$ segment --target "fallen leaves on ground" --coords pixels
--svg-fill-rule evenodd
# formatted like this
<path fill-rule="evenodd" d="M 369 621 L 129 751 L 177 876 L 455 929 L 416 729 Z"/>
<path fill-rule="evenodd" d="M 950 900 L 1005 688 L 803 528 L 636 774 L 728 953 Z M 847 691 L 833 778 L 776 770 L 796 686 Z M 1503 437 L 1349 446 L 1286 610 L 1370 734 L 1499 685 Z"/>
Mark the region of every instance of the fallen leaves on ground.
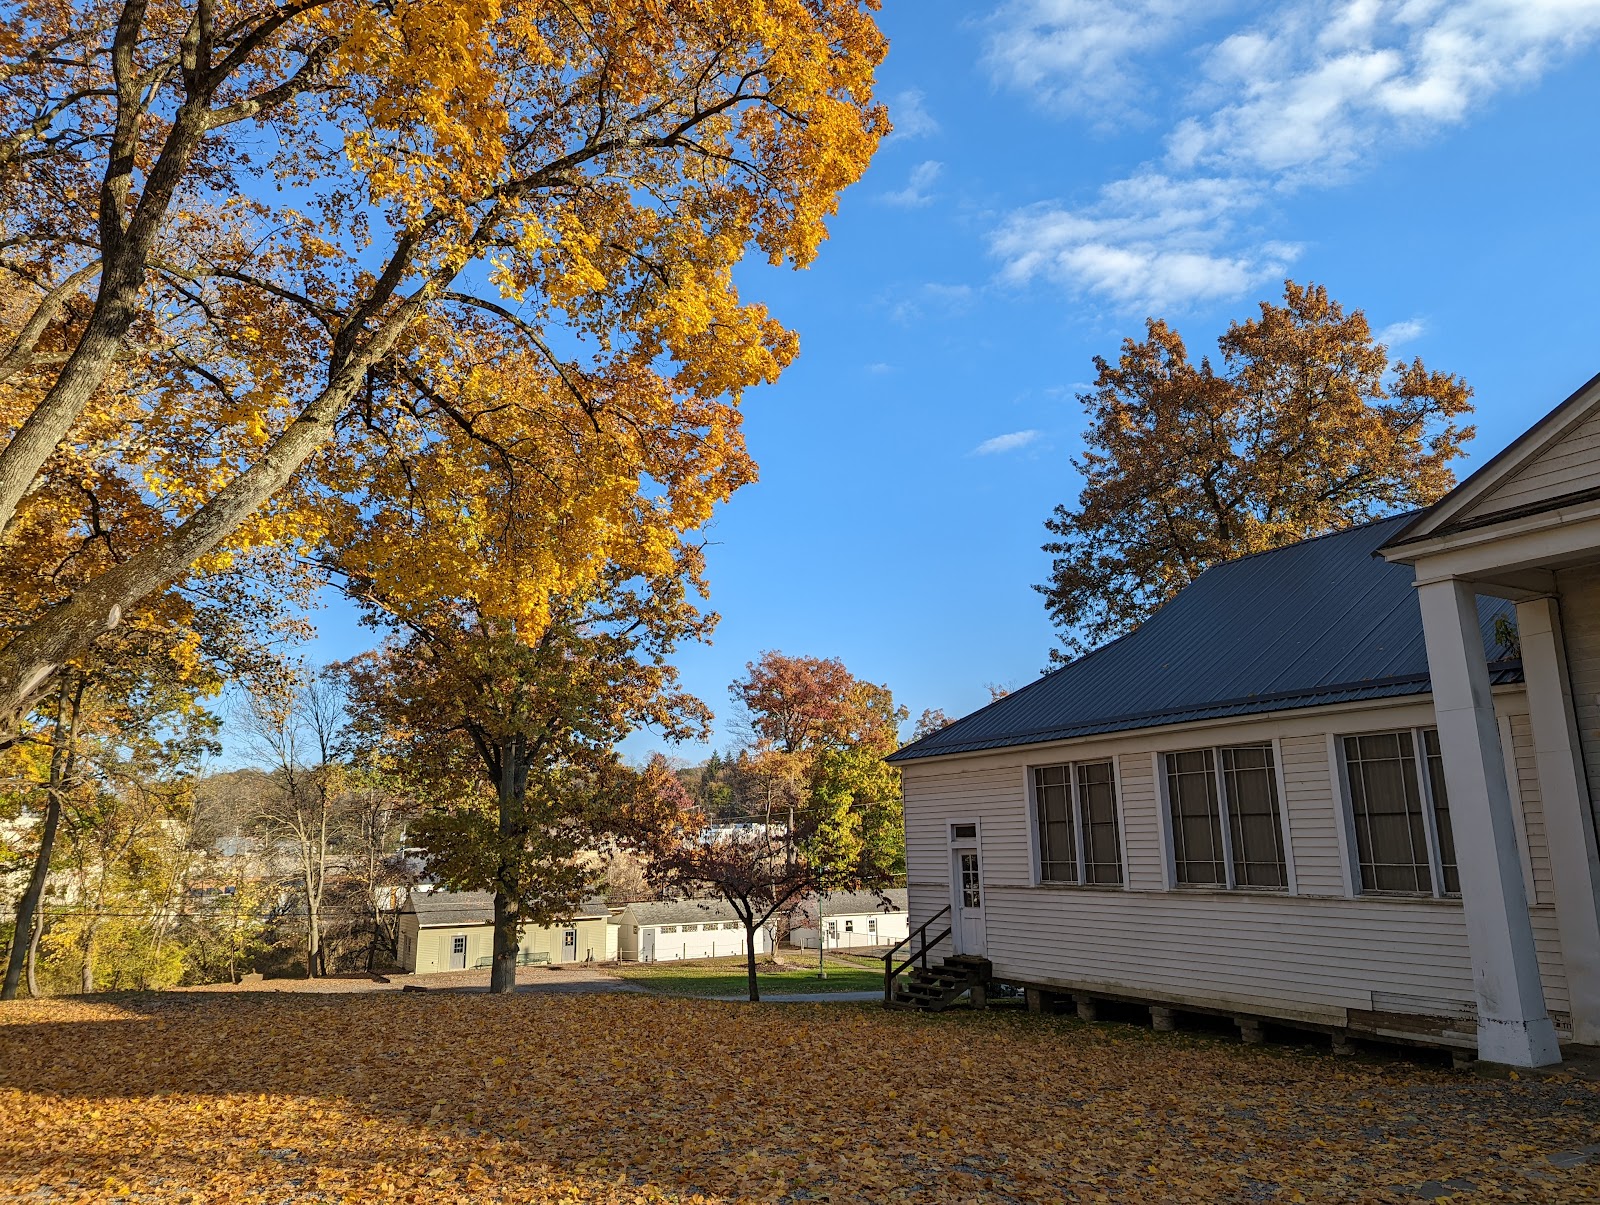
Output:
<path fill-rule="evenodd" d="M 314 996 L 139 996 L 115 1004 L 66 1001 L 0 1005 L 0 1199 L 31 1201 L 743 1202 L 1408 1201 L 1457 1189 L 1473 1201 L 1574 1201 L 1600 1198 L 1600 1166 L 1555 1167 L 1544 1156 L 1600 1140 L 1600 1087 L 1571 1077 L 1490 1080 L 1396 1062 L 1352 1063 L 1321 1054 L 999 1013 L 926 1017 L 837 1004 L 761 1007 L 628 995 L 493 997 L 467 994 Z"/>

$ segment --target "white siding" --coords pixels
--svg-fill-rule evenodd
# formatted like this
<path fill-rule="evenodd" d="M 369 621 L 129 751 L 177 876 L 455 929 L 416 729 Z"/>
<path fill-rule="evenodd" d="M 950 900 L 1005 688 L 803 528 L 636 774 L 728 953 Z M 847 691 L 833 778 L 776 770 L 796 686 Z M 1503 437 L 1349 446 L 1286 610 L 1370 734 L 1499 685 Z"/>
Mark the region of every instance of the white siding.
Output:
<path fill-rule="evenodd" d="M 1329 757 L 1329 735 L 1432 724 L 1432 705 L 1425 701 L 1272 715 L 909 764 L 904 767 L 911 924 L 917 926 L 950 904 L 948 824 L 975 819 L 980 825 L 988 949 L 998 978 L 1338 1024 L 1347 1009 L 1420 1012 L 1473 1009 L 1472 974 L 1459 901 L 1360 898 L 1350 892 L 1340 846 L 1344 804 Z M 1276 737 L 1298 894 L 1164 889 L 1162 810 L 1152 754 L 1210 744 L 1257 741 Z M 1029 766 L 1115 757 L 1120 781 L 1126 889 L 1034 886 L 1027 786 Z M 1526 718 L 1521 694 L 1503 692 L 1499 700 L 1509 720 L 1535 891 L 1531 911 L 1550 1010 L 1565 1013 L 1567 1000 L 1549 888 L 1549 861 Z M 1596 666 L 1600 670 L 1600 626 L 1596 622 Z"/>
<path fill-rule="evenodd" d="M 856 913 L 824 914 L 823 922 L 834 930 L 827 935 L 827 949 L 874 948 L 895 945 L 908 936 L 907 914 L 903 912 L 875 912 L 871 913 Z M 789 941 L 799 948 L 816 949 L 818 934 L 813 917 L 811 926 L 791 929 Z M 868 929 L 875 922 L 875 929 Z"/>
<path fill-rule="evenodd" d="M 1289 824 L 1290 845 L 1295 866 L 1297 891 L 1302 895 L 1346 896 L 1348 892 L 1338 836 L 1339 814 L 1334 798 L 1334 779 L 1329 761 L 1328 742 L 1324 734 L 1281 737 L 1280 753 Z"/>
<path fill-rule="evenodd" d="M 1568 494 L 1600 487 L 1600 412 L 1596 412 L 1469 509 L 1467 514 L 1474 517 L 1494 514 L 1519 507 L 1544 502 Z"/>
<path fill-rule="evenodd" d="M 1000 976 L 1284 1016 L 1338 1021 L 1343 1009 L 1372 1010 L 1374 990 L 1469 1007 L 1473 988 L 1460 905 L 1430 901 L 1376 901 L 1275 897 L 1243 892 L 1123 892 L 1062 889 L 1011 890 L 991 888 L 986 912 L 990 955 Z"/>
<path fill-rule="evenodd" d="M 1154 775 L 1153 760 L 1149 753 L 1123 753 L 1118 759 L 1125 878 L 1130 889 L 1161 890 L 1165 885 L 1164 856 L 1160 828 L 1162 822 L 1160 797 Z"/>
<path fill-rule="evenodd" d="M 1516 782 L 1512 784 L 1522 803 L 1522 831 L 1527 843 L 1524 852 L 1525 864 L 1531 873 L 1532 883 L 1530 903 L 1542 906 L 1553 906 L 1555 901 L 1548 845 L 1530 719 L 1526 713 L 1510 715 Z"/>

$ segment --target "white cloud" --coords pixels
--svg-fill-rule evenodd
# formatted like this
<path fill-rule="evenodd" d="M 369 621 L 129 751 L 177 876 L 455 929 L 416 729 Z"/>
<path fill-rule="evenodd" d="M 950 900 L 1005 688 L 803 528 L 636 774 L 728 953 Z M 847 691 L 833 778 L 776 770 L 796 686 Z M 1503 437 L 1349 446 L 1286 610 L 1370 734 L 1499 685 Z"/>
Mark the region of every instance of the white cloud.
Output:
<path fill-rule="evenodd" d="M 881 361 L 867 364 L 864 369 L 868 374 L 875 375 L 885 375 L 894 371 L 893 365 Z"/>
<path fill-rule="evenodd" d="M 984 456 L 1017 450 L 1033 442 L 1041 434 L 1038 430 L 1030 429 L 996 436 L 982 442 L 973 449 L 972 455 Z"/>
<path fill-rule="evenodd" d="M 1042 277 L 1074 291 L 1101 294 L 1122 308 L 1156 310 L 1198 301 L 1234 296 L 1282 275 L 1301 249 L 1281 242 L 1259 241 L 1227 249 L 1236 218 L 1249 212 L 1257 202 L 1236 181 L 1224 178 L 1178 180 L 1154 174 L 1117 181 L 1103 189 L 1096 203 L 1076 210 L 1048 204 L 1014 212 L 993 234 L 990 247 L 1003 263 L 1002 280 L 1020 285 Z"/>
<path fill-rule="evenodd" d="M 996 82 L 1026 93 L 1047 106 L 1092 114 L 1101 124 L 1139 108 L 1134 99 L 1148 94 L 1138 57 L 1161 47 L 1226 3 L 1219 0 L 1011 0 L 1001 5 L 991 21 L 983 62 Z"/>
<path fill-rule="evenodd" d="M 1339 179 L 1394 144 L 1418 140 L 1463 120 L 1495 93 L 1531 82 L 1559 60 L 1600 36 L 1600 0 L 1346 0 L 1332 7 L 1304 2 L 1277 7 L 1262 23 L 1235 33 L 1212 48 L 1205 62 L 1212 95 L 1232 97 L 1212 111 L 1191 115 L 1175 129 L 1168 144 L 1173 165 L 1262 172 L 1290 185 Z"/>
<path fill-rule="evenodd" d="M 1420 318 L 1414 318 L 1390 324 L 1376 333 L 1375 340 L 1392 350 L 1397 347 L 1413 341 L 1427 332 L 1428 326 L 1425 320 Z"/>
<path fill-rule="evenodd" d="M 941 125 L 925 107 L 925 95 L 920 89 L 907 89 L 896 94 L 889 102 L 890 115 L 893 126 L 892 139 L 898 140 L 932 136 L 940 133 Z"/>
<path fill-rule="evenodd" d="M 1101 295 L 1122 308 L 1174 306 L 1238 295 L 1285 270 L 1299 248 L 1264 234 L 1271 198 L 1349 180 L 1394 150 L 1458 125 L 1499 92 L 1530 84 L 1552 66 L 1600 39 L 1600 0 L 1295 0 L 1266 8 L 1203 50 L 1199 78 L 1180 83 L 1182 112 L 1167 134 L 1161 159 L 1103 187 L 1093 203 L 1075 206 L 1052 203 L 1014 211 L 990 238 L 1006 281 L 1052 280 L 1074 292 Z M 1218 4 L 1182 6 L 1162 0 L 1137 0 L 1129 8 L 1103 0 L 1013 0 L 1000 8 L 985 60 L 1009 64 L 1010 79 L 1074 108 L 1119 104 L 1101 94 L 1137 85 L 1140 57 L 1216 14 Z"/>
<path fill-rule="evenodd" d="M 942 172 L 943 163 L 933 160 L 927 160 L 912 169 L 907 186 L 903 189 L 882 194 L 881 199 L 888 204 L 905 207 L 921 207 L 930 204 L 933 198 L 927 190 L 932 186 Z"/>

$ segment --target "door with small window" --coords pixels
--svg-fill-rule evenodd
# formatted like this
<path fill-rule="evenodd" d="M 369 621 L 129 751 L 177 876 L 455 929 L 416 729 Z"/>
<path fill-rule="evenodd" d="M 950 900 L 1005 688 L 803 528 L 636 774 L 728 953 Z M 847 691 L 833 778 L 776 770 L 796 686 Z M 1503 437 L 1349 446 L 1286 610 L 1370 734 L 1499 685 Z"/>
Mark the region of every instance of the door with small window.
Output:
<path fill-rule="evenodd" d="M 952 928 L 957 954 L 986 956 L 987 950 L 984 913 L 985 891 L 982 880 L 980 856 L 975 825 L 952 825 L 952 858 L 953 921 Z"/>
<path fill-rule="evenodd" d="M 451 941 L 449 970 L 461 970 L 466 968 L 467 960 L 468 938 L 465 934 L 452 935 Z"/>

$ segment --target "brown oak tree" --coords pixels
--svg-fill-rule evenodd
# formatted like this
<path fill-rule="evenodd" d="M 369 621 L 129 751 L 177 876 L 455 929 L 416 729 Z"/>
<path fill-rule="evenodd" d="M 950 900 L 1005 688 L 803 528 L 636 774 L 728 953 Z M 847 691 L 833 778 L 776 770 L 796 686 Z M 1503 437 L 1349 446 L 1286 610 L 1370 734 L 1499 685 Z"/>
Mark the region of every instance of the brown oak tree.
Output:
<path fill-rule="evenodd" d="M 358 736 L 427 807 L 410 834 L 434 873 L 453 890 L 489 890 L 495 895 L 491 992 L 513 991 L 521 928 L 563 919 L 596 884 L 597 866 L 582 855 L 596 853 L 641 794 L 656 794 L 657 786 L 622 763 L 615 746 L 634 728 L 648 724 L 669 740 L 703 735 L 710 715 L 701 702 L 680 690 L 668 658 L 680 640 L 701 637 L 716 618 L 702 613 L 687 598 L 686 582 L 696 580 L 696 564 L 687 564 L 684 576 L 640 581 L 614 569 L 603 589 L 559 600 L 538 636 L 529 642 L 459 601 L 385 612 L 403 635 L 347 667 Z"/>
<path fill-rule="evenodd" d="M 1081 398 L 1090 419 L 1084 454 L 1072 463 L 1085 479 L 1076 506 L 1059 505 L 1045 527 L 1058 538 L 1043 546 L 1053 557 L 1050 581 L 1035 588 L 1044 594 L 1063 647 L 1051 651 L 1052 662 L 1063 662 L 1133 628 L 1207 568 L 1224 560 L 1285 545 L 1436 500 L 1455 483 L 1450 465 L 1474 431 L 1457 420 L 1471 412 L 1471 389 L 1457 376 L 1427 369 L 1420 359 L 1393 363 L 1360 310 L 1347 311 L 1320 286 L 1288 282 L 1281 305 L 1263 301 L 1258 318 L 1233 323 L 1219 340 L 1220 362 L 1192 362 L 1179 334 L 1161 320 L 1149 319 L 1144 341 L 1125 340 L 1116 363 L 1097 357 L 1095 388 Z"/>

